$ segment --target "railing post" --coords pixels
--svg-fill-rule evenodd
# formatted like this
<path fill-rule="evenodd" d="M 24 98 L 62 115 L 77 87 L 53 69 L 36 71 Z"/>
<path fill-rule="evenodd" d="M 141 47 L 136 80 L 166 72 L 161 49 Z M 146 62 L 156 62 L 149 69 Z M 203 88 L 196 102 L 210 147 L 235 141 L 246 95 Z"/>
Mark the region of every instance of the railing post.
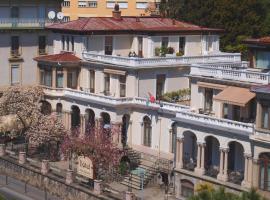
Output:
<path fill-rule="evenodd" d="M 94 193 L 98 195 L 100 195 L 102 192 L 102 181 L 100 180 L 94 180 Z"/>
<path fill-rule="evenodd" d="M 26 152 L 19 152 L 19 164 L 23 165 L 24 164 L 26 163 Z"/>
<path fill-rule="evenodd" d="M 124 200 L 133 200 L 134 198 L 134 194 L 131 192 L 127 191 L 125 192 L 125 196 Z"/>
<path fill-rule="evenodd" d="M 49 172 L 49 160 L 42 160 L 41 168 L 41 172 L 44 176 L 45 175 Z"/>
<path fill-rule="evenodd" d="M 66 175 L 66 182 L 65 180 L 66 184 L 70 184 L 73 183 L 73 170 L 68 169 Z"/>

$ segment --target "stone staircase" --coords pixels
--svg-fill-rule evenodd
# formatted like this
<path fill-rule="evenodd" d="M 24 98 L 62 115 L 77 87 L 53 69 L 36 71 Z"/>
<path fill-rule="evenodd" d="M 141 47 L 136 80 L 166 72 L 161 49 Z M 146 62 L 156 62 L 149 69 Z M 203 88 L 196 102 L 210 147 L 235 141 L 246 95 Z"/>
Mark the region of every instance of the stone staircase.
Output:
<path fill-rule="evenodd" d="M 126 186 L 130 187 L 134 189 L 141 190 L 143 185 L 144 188 L 154 177 L 157 173 L 156 165 L 156 161 L 150 161 L 143 158 L 141 158 L 140 161 L 140 163 L 137 168 L 131 171 L 130 175 L 125 177 L 123 181 L 120 183 Z M 144 176 L 142 178 L 141 174 L 143 171 Z"/>

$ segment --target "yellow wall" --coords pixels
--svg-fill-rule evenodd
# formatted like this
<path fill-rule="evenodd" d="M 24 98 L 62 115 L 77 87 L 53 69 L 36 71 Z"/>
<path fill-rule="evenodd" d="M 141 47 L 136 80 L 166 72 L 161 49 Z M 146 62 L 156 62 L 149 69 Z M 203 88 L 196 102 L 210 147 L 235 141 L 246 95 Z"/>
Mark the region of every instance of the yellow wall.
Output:
<path fill-rule="evenodd" d="M 83 7 L 84 8 L 78 7 L 78 0 L 70 0 L 70 7 L 63 7 L 62 10 L 65 16 L 71 17 L 70 18 L 70 20 L 75 20 L 79 18 L 80 17 L 111 17 L 112 15 L 112 8 L 107 8 L 107 2 L 116 2 L 115 0 L 96 0 L 97 2 L 97 8 Z M 150 15 L 150 12 L 148 12 L 144 9 L 137 9 L 136 6 L 136 2 L 149 2 L 149 6 L 150 4 L 152 9 L 155 1 L 155 0 L 118 0 L 117 2 L 128 2 L 128 7 L 127 9 L 121 8 L 120 9 L 122 13 L 122 16 L 135 16 L 146 15 Z M 156 0 L 158 3 L 160 0 Z M 90 1 L 92 0 L 88 0 L 86 1 Z"/>

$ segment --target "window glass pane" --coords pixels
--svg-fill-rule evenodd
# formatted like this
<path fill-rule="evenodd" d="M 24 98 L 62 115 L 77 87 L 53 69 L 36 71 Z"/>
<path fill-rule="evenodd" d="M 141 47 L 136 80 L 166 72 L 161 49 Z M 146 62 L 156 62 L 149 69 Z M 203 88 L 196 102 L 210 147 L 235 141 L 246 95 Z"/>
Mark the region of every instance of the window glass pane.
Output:
<path fill-rule="evenodd" d="M 78 1 L 78 7 L 86 7 L 87 5 L 87 1 Z"/>
<path fill-rule="evenodd" d="M 127 9 L 128 7 L 128 2 L 118 2 L 119 8 L 122 9 Z"/>
<path fill-rule="evenodd" d="M 262 128 L 269 129 L 269 108 L 266 106 L 262 106 Z"/>
<path fill-rule="evenodd" d="M 56 75 L 56 87 L 59 88 L 63 88 L 63 71 L 61 70 L 57 70 Z"/>
<path fill-rule="evenodd" d="M 257 68 L 268 69 L 270 68 L 270 52 L 269 52 L 260 51 L 256 53 L 256 66 Z"/>
<path fill-rule="evenodd" d="M 106 7 L 109 8 L 114 8 L 115 2 L 113 1 L 109 1 L 106 3 Z"/>
<path fill-rule="evenodd" d="M 166 75 L 162 74 L 161 75 L 157 75 L 156 82 L 156 97 L 157 99 L 161 99 L 164 93 L 165 87 L 165 85 Z"/>
<path fill-rule="evenodd" d="M 46 36 L 39 36 L 39 54 L 46 53 Z"/>
<path fill-rule="evenodd" d="M 137 2 L 136 4 L 136 8 L 139 9 L 146 9 L 148 5 L 148 3 L 146 2 Z"/>
<path fill-rule="evenodd" d="M 19 65 L 12 65 L 11 68 L 11 84 L 14 85 L 19 84 L 20 82 L 20 72 Z"/>
<path fill-rule="evenodd" d="M 168 47 L 169 39 L 168 37 L 162 37 L 161 47 L 167 48 Z"/>
<path fill-rule="evenodd" d="M 11 7 L 11 18 L 19 18 L 19 8 L 17 7 Z"/>
<path fill-rule="evenodd" d="M 208 111 L 212 111 L 213 99 L 213 89 L 211 89 L 205 88 L 205 110 Z"/>
<path fill-rule="evenodd" d="M 185 50 L 185 44 L 186 40 L 185 42 L 185 37 L 180 37 L 179 40 L 179 51 L 183 52 L 184 55 L 185 51 L 184 53 Z"/>
<path fill-rule="evenodd" d="M 44 85 L 50 87 L 52 86 L 52 71 L 50 70 L 45 70 L 44 73 Z"/>
<path fill-rule="evenodd" d="M 95 92 L 95 71 L 94 70 L 90 70 L 90 92 L 93 93 Z"/>
<path fill-rule="evenodd" d="M 111 36 L 106 36 L 105 39 L 105 55 L 112 55 L 113 47 L 113 37 Z"/>
<path fill-rule="evenodd" d="M 119 77 L 120 87 L 120 97 L 125 97 L 126 95 L 126 76 L 121 76 Z"/>
<path fill-rule="evenodd" d="M 108 74 L 104 74 L 104 93 L 105 95 L 109 95 L 110 91 L 110 75 Z"/>

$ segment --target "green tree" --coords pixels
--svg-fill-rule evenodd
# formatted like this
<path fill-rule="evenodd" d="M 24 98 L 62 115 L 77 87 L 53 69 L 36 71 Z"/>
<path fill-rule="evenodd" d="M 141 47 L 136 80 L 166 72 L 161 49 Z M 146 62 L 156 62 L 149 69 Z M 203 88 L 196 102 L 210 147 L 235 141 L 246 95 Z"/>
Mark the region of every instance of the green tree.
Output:
<path fill-rule="evenodd" d="M 230 52 L 245 52 L 246 48 L 241 44 L 242 40 L 248 37 L 259 37 L 270 33 L 270 0 L 196 0 L 163 0 L 161 3 L 161 13 L 169 17 L 193 23 L 199 25 L 214 28 L 220 28 L 225 30 L 225 34 L 221 37 L 221 49 Z"/>

